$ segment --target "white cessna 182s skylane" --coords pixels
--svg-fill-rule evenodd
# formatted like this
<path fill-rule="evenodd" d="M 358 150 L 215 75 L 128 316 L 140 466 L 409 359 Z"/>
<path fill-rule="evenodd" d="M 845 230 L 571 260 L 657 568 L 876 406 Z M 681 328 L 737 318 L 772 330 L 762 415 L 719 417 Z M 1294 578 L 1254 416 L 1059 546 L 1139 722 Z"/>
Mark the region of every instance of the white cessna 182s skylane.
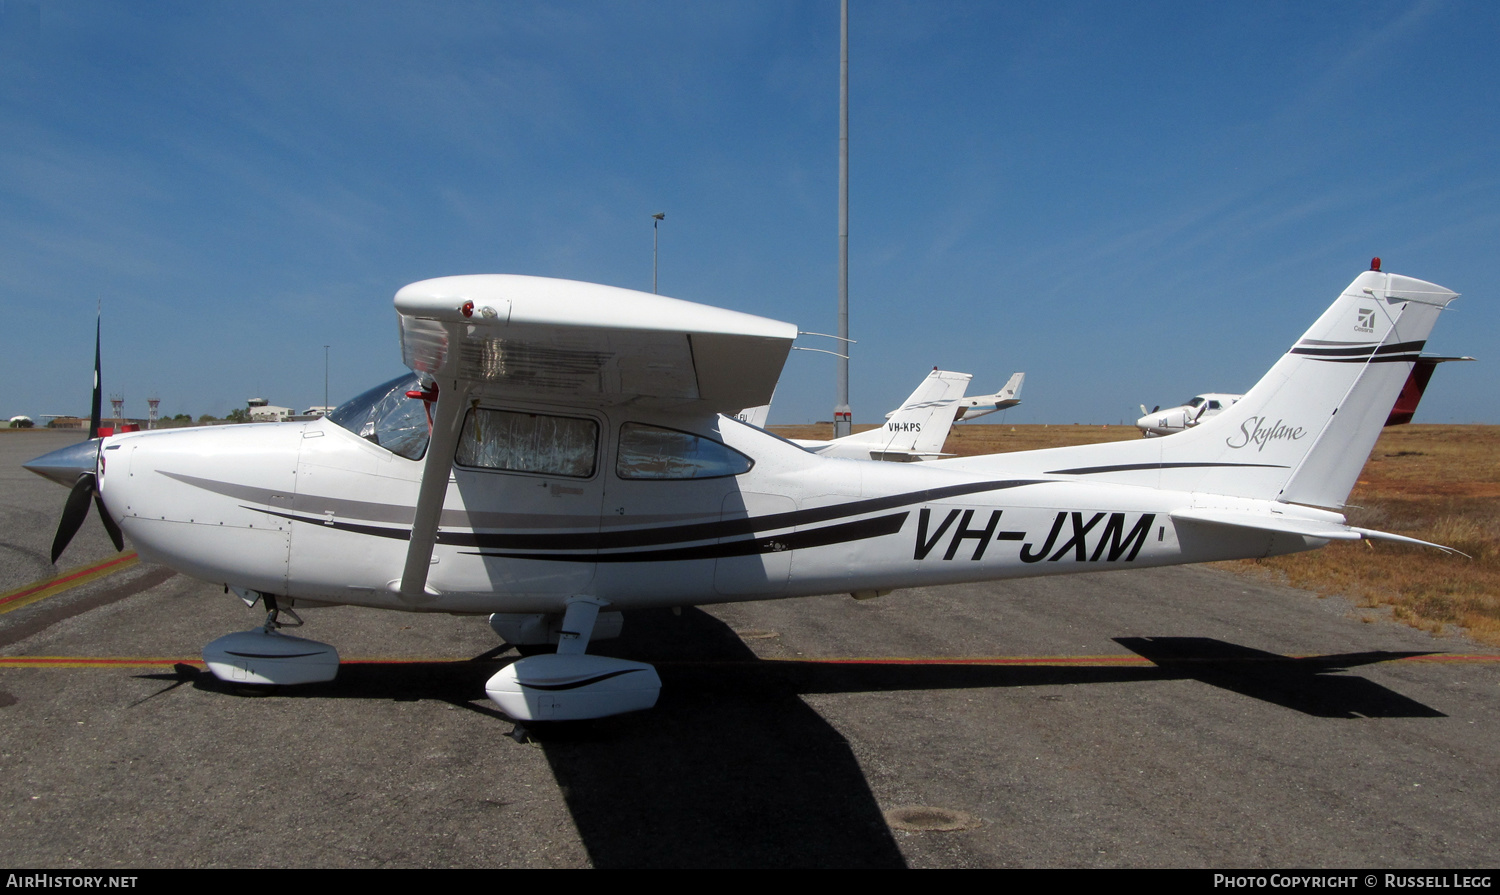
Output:
<path fill-rule="evenodd" d="M 723 415 L 768 401 L 798 328 L 786 323 L 620 288 L 522 276 L 461 276 L 417 282 L 396 294 L 404 359 L 412 374 L 372 389 L 317 421 L 134 433 L 90 440 L 30 462 L 27 467 L 73 486 L 55 550 L 64 547 L 93 497 L 116 539 L 122 530 L 143 557 L 267 603 L 265 626 L 221 638 L 204 649 L 209 668 L 224 680 L 270 684 L 330 680 L 339 660 L 332 646 L 281 634 L 278 616 L 295 607 L 347 604 L 411 611 L 486 614 L 509 643 L 558 646 L 513 662 L 489 679 L 487 693 L 509 716 L 523 720 L 597 717 L 654 706 L 661 682 L 649 664 L 586 654 L 589 641 L 617 634 L 622 610 L 849 592 L 860 598 L 904 587 L 1284 554 L 1360 537 L 1425 543 L 1348 525 L 1339 512 L 1420 349 L 1453 292 L 1420 280 L 1372 270 L 1361 274 L 1240 402 L 1175 437 L 911 463 L 825 458 Z"/>

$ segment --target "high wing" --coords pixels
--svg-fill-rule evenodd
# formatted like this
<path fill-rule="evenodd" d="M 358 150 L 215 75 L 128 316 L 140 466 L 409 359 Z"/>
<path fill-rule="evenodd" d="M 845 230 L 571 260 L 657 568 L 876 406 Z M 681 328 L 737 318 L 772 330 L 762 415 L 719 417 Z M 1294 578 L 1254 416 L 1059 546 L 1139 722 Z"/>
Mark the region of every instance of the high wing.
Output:
<path fill-rule="evenodd" d="M 477 275 L 431 279 L 406 286 L 396 294 L 404 361 L 415 372 L 462 381 L 474 390 L 567 405 L 593 406 L 644 401 L 686 412 L 732 413 L 742 408 L 768 403 L 797 331 L 793 324 L 670 298 L 584 282 L 513 275 Z"/>
<path fill-rule="evenodd" d="M 395 587 L 408 603 L 426 603 L 437 595 L 426 586 L 439 521 L 466 410 L 483 396 L 494 395 L 578 408 L 641 402 L 687 414 L 732 413 L 740 408 L 768 403 L 798 329 L 792 324 L 655 295 L 584 282 L 513 275 L 472 275 L 425 280 L 403 287 L 396 296 L 404 363 L 432 382 L 423 397 L 433 401 L 431 428 L 403 575 Z"/>

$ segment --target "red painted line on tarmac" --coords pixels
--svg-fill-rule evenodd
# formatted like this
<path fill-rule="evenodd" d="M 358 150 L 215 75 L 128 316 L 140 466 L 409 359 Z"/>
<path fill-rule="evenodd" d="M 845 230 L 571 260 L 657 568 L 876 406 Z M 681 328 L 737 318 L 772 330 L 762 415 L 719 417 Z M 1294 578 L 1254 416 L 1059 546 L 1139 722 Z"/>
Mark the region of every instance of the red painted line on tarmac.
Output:
<path fill-rule="evenodd" d="M 44 580 L 0 596 L 0 606 L 44 590 L 68 583 L 68 582 L 104 571 L 112 567 L 138 559 L 138 553 L 133 552 L 53 578 Z"/>

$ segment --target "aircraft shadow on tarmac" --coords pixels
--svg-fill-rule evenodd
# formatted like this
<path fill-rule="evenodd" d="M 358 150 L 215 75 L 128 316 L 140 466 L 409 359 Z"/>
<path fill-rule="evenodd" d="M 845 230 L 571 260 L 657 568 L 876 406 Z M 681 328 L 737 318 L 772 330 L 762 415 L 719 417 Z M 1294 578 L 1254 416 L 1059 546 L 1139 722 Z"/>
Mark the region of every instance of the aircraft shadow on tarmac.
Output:
<path fill-rule="evenodd" d="M 700 610 L 685 610 L 679 618 L 665 611 L 633 613 L 620 640 L 595 644 L 594 653 L 622 653 L 662 660 L 663 692 L 652 712 L 561 724 L 529 724 L 521 735 L 542 748 L 594 867 L 905 867 L 905 862 L 849 744 L 827 721 L 805 704 L 786 679 L 738 673 L 729 677 L 699 671 L 727 664 L 737 668 L 764 665 L 725 624 Z M 483 682 L 498 669 L 500 648 L 468 662 L 344 664 L 335 682 L 283 689 L 271 698 L 440 699 L 508 722 L 483 695 Z M 157 698 L 182 685 L 222 693 L 244 692 L 184 663 L 171 672 L 141 675 L 168 684 L 147 699 Z"/>
<path fill-rule="evenodd" d="M 1380 651 L 1308 657 L 1288 657 L 1210 638 L 1183 637 L 1115 638 L 1118 643 L 1151 661 L 1164 676 L 1192 679 L 1318 717 L 1337 718 L 1439 718 L 1447 715 L 1364 678 L 1336 674 L 1353 667 L 1419 656 L 1429 653 Z"/>
<path fill-rule="evenodd" d="M 1318 717 L 1443 717 L 1442 713 L 1367 680 L 1335 673 L 1352 667 L 1422 654 L 1375 652 L 1294 659 L 1204 637 L 1117 638 L 1117 642 L 1154 664 L 1134 667 L 865 664 L 761 661 L 728 626 L 701 610 L 687 609 L 678 617 L 664 611 L 633 613 L 621 639 L 597 644 L 594 651 L 654 661 L 663 679 L 662 699 L 652 712 L 557 725 L 533 724 L 516 732 L 541 746 L 595 867 L 902 867 L 905 863 L 847 740 L 800 698 L 803 694 L 992 688 L 1195 680 Z M 335 682 L 279 691 L 299 698 L 438 699 L 505 720 L 479 693 L 506 648 L 502 646 L 468 662 L 345 664 Z M 142 675 L 178 686 L 230 692 L 234 689 L 189 665 L 181 665 L 171 674 Z"/>

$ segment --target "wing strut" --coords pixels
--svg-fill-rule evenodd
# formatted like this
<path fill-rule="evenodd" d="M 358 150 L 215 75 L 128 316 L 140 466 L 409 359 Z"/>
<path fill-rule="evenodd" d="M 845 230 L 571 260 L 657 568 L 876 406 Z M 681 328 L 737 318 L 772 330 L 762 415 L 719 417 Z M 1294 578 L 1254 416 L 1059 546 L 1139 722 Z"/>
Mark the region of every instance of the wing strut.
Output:
<path fill-rule="evenodd" d="M 436 406 L 432 414 L 431 438 L 427 449 L 405 565 L 399 584 L 399 593 L 403 600 L 412 603 L 428 602 L 438 594 L 426 587 L 438 525 L 445 500 L 449 478 L 466 409 L 468 393 L 459 379 L 436 377 L 435 382 L 439 388 Z"/>

